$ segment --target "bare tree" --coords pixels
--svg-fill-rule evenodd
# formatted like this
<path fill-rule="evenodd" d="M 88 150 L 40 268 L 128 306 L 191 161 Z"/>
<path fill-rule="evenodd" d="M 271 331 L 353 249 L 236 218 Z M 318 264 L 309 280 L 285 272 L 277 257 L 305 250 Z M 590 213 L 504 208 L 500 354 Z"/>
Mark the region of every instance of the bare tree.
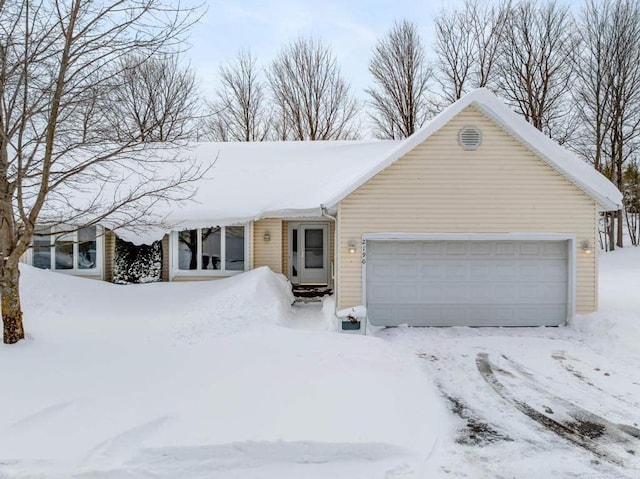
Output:
<path fill-rule="evenodd" d="M 504 39 L 497 64 L 497 84 L 500 91 L 527 120 L 540 130 L 561 143 L 565 141 L 569 134 L 567 130 L 568 96 L 573 75 L 572 59 L 578 49 L 578 41 L 574 22 L 568 7 L 559 6 L 554 0 L 539 4 L 530 1 L 518 3 L 511 11 L 507 18 Z"/>
<path fill-rule="evenodd" d="M 187 66 L 180 66 L 180 59 L 176 53 L 145 57 L 139 54 L 133 54 L 123 58 L 116 64 L 114 75 L 116 81 L 110 95 L 111 101 L 105 106 L 110 113 L 111 127 L 117 141 L 133 138 L 149 142 L 161 142 L 194 139 L 196 135 L 197 120 L 200 116 L 200 102 L 194 72 Z"/>
<path fill-rule="evenodd" d="M 169 153 L 162 154 L 157 150 L 171 145 L 153 145 L 142 141 L 139 135 L 114 143 L 107 104 L 122 71 L 112 66 L 134 53 L 146 56 L 176 52 L 200 9 L 184 9 L 167 0 L 123 0 L 111 2 L 89 2 L 82 0 L 0 1 L 0 280 L 4 343 L 15 343 L 24 337 L 19 287 L 19 260 L 31 245 L 36 224 L 71 230 L 97 224 L 108 219 L 113 225 L 134 224 L 147 220 L 151 207 L 160 202 L 190 196 L 189 182 L 203 174 L 190 160 L 168 165 Z"/>
<path fill-rule="evenodd" d="M 632 245 L 638 246 L 640 237 L 640 168 L 637 159 L 632 160 L 626 165 L 623 177 L 623 187 L 625 211 L 625 217 L 630 240 Z"/>
<path fill-rule="evenodd" d="M 266 94 L 264 85 L 260 78 L 256 59 L 248 50 L 242 50 L 237 53 L 234 61 L 221 65 L 219 69 L 220 87 L 217 93 L 217 99 L 209 105 L 210 119 L 207 123 L 207 134 L 215 141 L 262 141 L 266 139 L 269 133 L 269 123 Z"/>
<path fill-rule="evenodd" d="M 405 20 L 393 26 L 384 38 L 380 39 L 374 48 L 373 57 L 369 65 L 369 71 L 373 77 L 374 86 L 365 91 L 370 97 L 370 104 L 373 110 L 370 116 L 373 122 L 376 136 L 380 138 L 401 139 L 409 136 L 425 123 L 430 111 L 427 97 L 429 84 L 433 73 L 426 62 L 424 46 L 414 24 Z"/>
<path fill-rule="evenodd" d="M 582 128 L 578 151 L 622 191 L 626 191 L 624 181 L 625 164 L 636 159 L 640 146 L 640 46 L 636 40 L 640 35 L 640 5 L 636 2 L 621 0 L 612 0 L 603 2 L 590 1 L 583 7 L 579 29 L 584 47 L 579 60 L 577 71 L 579 80 L 576 97 L 576 108 L 580 115 Z M 610 213 L 608 221 L 609 247 L 622 246 L 623 215 L 620 211 Z M 625 197 L 625 206 L 630 204 Z"/>
<path fill-rule="evenodd" d="M 317 40 L 300 38 L 284 47 L 269 68 L 267 74 L 274 105 L 275 136 L 281 139 L 302 140 L 316 140 L 347 139 L 357 137 L 359 133 L 356 119 L 359 109 L 358 103 L 352 95 L 348 84 L 341 74 L 335 58 L 330 49 Z"/>
<path fill-rule="evenodd" d="M 610 169 L 610 159 L 607 155 L 608 149 L 607 142 L 610 125 L 609 115 L 611 91 L 610 77 L 611 65 L 609 38 L 610 21 L 609 4 L 590 1 L 583 7 L 578 30 L 581 42 L 580 54 L 576 56 L 576 60 L 574 65 L 577 81 L 575 87 L 572 91 L 575 105 L 580 123 L 580 128 L 576 140 L 570 143 L 579 153 L 599 171 L 604 173 Z"/>
<path fill-rule="evenodd" d="M 510 0 L 505 0 L 498 2 L 481 2 L 477 0 L 466 0 L 460 10 L 442 11 L 435 19 L 436 36 L 435 51 L 437 58 L 438 80 L 444 91 L 444 98 L 447 103 L 454 102 L 471 89 L 483 87 L 491 87 L 496 63 L 504 37 L 506 24 L 511 8 Z"/>

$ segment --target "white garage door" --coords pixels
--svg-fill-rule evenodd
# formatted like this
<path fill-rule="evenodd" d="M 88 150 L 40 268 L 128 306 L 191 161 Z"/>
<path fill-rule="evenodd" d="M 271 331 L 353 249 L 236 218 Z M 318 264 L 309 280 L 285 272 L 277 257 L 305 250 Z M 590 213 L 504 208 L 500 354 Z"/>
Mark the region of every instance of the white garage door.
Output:
<path fill-rule="evenodd" d="M 392 326 L 406 324 L 416 326 L 524 326 L 557 325 L 565 323 L 567 315 L 568 277 L 568 241 L 405 241 L 367 240 L 366 245 L 366 298 L 369 321 L 376 326 Z"/>

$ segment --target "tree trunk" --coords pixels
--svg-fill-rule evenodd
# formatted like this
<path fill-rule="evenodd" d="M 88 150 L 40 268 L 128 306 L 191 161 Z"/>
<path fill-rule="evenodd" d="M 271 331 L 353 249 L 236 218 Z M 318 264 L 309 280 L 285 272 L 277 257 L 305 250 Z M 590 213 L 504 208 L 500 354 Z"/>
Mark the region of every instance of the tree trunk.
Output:
<path fill-rule="evenodd" d="M 617 213 L 617 243 L 616 243 L 619 248 L 623 248 L 623 225 L 622 210 L 618 210 Z"/>
<path fill-rule="evenodd" d="M 615 251 L 615 212 L 607 212 L 608 236 L 609 234 L 609 251 Z"/>
<path fill-rule="evenodd" d="M 24 339 L 24 331 L 22 319 L 23 316 L 20 302 L 19 287 L 19 281 L 20 273 L 18 267 L 4 267 L 2 280 L 1 301 L 1 306 L 3 325 L 3 339 L 5 344 L 12 344 Z"/>

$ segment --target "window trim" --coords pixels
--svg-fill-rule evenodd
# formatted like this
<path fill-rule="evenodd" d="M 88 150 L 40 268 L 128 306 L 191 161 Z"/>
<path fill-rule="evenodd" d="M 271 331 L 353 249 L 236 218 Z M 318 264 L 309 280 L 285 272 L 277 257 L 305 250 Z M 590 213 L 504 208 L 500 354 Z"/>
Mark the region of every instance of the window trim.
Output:
<path fill-rule="evenodd" d="M 68 274 L 76 276 L 87 276 L 91 277 L 100 276 L 102 279 L 104 257 L 103 253 L 104 249 L 104 230 L 100 225 L 95 225 L 96 229 L 96 266 L 93 268 L 78 268 L 78 261 L 79 251 L 78 230 L 67 233 L 61 228 L 51 228 L 49 235 L 50 237 L 50 268 L 46 269 L 38 268 L 44 271 L 49 271 Z M 56 236 L 65 236 L 71 236 L 73 243 L 73 268 L 65 269 L 55 269 L 55 254 Z M 34 244 L 32 239 L 31 244 L 27 252 L 27 264 L 33 267 L 33 248 Z"/>
<path fill-rule="evenodd" d="M 171 256 L 170 279 L 177 277 L 227 277 L 243 273 L 250 270 L 249 261 L 250 228 L 248 223 L 240 223 L 242 224 L 218 225 L 209 226 L 202 228 L 187 228 L 178 231 L 176 230 L 172 231 L 170 236 L 171 244 Z M 202 247 L 202 230 L 209 228 L 220 228 L 221 232 L 220 262 L 222 270 L 205 270 L 201 269 L 187 270 L 179 268 L 179 235 L 181 231 L 197 230 L 197 236 L 198 240 L 197 249 L 197 266 L 201 267 Z M 226 270 L 226 227 L 244 227 L 244 269 L 240 270 Z"/>

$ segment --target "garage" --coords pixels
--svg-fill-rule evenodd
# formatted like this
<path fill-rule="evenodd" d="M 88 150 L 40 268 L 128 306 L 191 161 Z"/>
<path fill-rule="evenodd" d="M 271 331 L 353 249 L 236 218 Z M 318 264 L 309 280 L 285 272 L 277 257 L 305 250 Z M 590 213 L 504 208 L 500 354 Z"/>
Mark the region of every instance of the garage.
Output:
<path fill-rule="evenodd" d="M 403 238 L 383 238 L 372 234 L 363 244 L 363 284 L 369 322 L 377 326 L 395 326 L 405 324 L 413 326 L 552 326 L 564 324 L 572 311 L 573 291 L 571 246 L 573 242 L 572 238 L 549 237 L 525 238 L 508 235 L 472 238 L 467 235 L 444 239 L 416 239 L 415 235 Z"/>

